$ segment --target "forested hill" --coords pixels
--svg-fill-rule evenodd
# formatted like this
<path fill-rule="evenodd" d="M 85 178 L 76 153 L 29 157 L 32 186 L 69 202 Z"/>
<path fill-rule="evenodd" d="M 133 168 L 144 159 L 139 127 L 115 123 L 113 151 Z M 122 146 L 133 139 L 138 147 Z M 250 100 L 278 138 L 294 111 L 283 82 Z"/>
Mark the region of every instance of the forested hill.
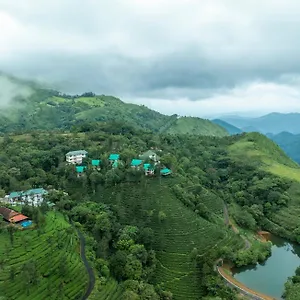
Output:
<path fill-rule="evenodd" d="M 238 226 L 253 232 L 264 229 L 299 242 L 299 217 L 300 169 L 271 141 L 261 134 L 245 134 L 221 138 L 189 135 L 156 134 L 113 122 L 99 123 L 88 126 L 74 126 L 72 131 L 38 131 L 22 135 L 4 135 L 0 140 L 0 172 L 0 191 L 2 195 L 15 190 L 25 190 L 38 186 L 59 191 L 50 193 L 49 199 L 56 204 L 56 209 L 73 220 L 87 237 L 88 256 L 96 275 L 96 286 L 90 299 L 140 299 L 169 300 L 204 299 L 208 296 L 232 300 L 237 298 L 214 270 L 214 263 L 219 258 L 229 259 L 239 266 L 263 260 L 267 254 L 266 247 L 253 238 L 249 249 L 244 249 L 244 240 L 224 223 L 224 204 L 228 207 L 230 219 Z M 160 166 L 156 167 L 154 177 L 147 177 L 142 170 L 137 170 L 130 167 L 131 160 L 148 149 L 159 150 L 161 165 L 173 170 L 169 177 L 160 177 Z M 84 164 L 87 168 L 82 177 L 78 177 L 74 166 L 65 165 L 65 155 L 69 150 L 84 149 L 89 152 Z M 18 276 L 16 281 L 0 277 L 0 290 L 4 286 L 8 297 L 12 290 L 26 291 L 26 277 Z M 44 281 L 43 276 L 45 267 L 36 261 L 37 280 L 29 282 L 29 292 L 37 296 L 39 278 Z M 61 279 L 54 269 L 50 275 L 60 287 L 63 295 L 70 293 L 73 285 L 58 284 Z M 113 169 L 107 158 L 110 153 L 120 153 L 119 167 Z M 91 159 L 101 159 L 101 169 L 97 170 L 91 166 Z M 16 260 L 6 259 L 6 267 L 9 271 Z M 41 247 L 45 247 L 46 240 L 41 229 Z M 73 271 L 71 267 L 64 271 L 69 278 Z M 16 273 L 22 271 L 22 264 L 17 264 Z M 50 286 L 48 299 L 52 299 Z"/>
<path fill-rule="evenodd" d="M 21 132 L 39 129 L 43 130 L 54 129 L 71 129 L 72 126 L 86 122 L 103 121 L 119 121 L 133 126 L 137 128 L 154 132 L 169 132 L 173 134 L 180 133 L 189 133 L 199 135 L 225 136 L 229 134 L 221 127 L 209 121 L 198 118 L 180 118 L 176 115 L 171 116 L 167 116 L 150 109 L 142 105 L 137 105 L 123 102 L 119 99 L 112 96 L 98 95 L 91 93 L 85 93 L 81 95 L 72 96 L 63 94 L 53 90 L 44 89 L 32 83 L 25 82 L 10 78 L 5 81 L 8 85 L 13 79 L 14 85 L 14 89 L 20 90 L 20 93 L 14 91 L 12 99 L 8 100 L 5 92 L 0 101 L 5 103 L 5 108 L 1 107 L 0 132 L 8 132 L 17 131 Z"/>

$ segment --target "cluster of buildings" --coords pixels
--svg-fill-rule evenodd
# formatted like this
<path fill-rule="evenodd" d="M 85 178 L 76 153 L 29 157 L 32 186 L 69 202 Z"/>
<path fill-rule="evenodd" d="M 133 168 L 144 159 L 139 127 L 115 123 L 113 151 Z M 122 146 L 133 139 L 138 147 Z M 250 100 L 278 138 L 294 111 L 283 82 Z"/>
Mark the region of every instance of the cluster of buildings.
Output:
<path fill-rule="evenodd" d="M 42 188 L 38 188 L 36 189 L 31 189 L 26 191 L 22 191 L 12 192 L 10 194 L 5 196 L 3 200 L 4 202 L 13 206 L 18 205 L 22 205 L 27 204 L 33 206 L 39 206 L 44 200 L 44 196 L 49 192 Z"/>
<path fill-rule="evenodd" d="M 135 169 L 139 170 L 143 169 L 146 176 L 154 175 L 155 166 L 160 163 L 160 158 L 152 149 L 147 151 L 138 157 L 140 158 L 132 159 L 131 163 L 131 167 Z M 84 165 L 81 165 L 83 161 L 87 156 L 88 152 L 84 150 L 78 150 L 74 151 L 66 153 L 66 161 L 67 163 L 76 165 L 76 171 L 79 178 L 88 167 Z M 109 155 L 108 159 L 112 167 L 113 168 L 117 168 L 119 164 L 120 159 L 120 155 L 116 153 L 113 153 Z M 91 164 L 94 169 L 100 170 L 101 166 L 101 160 L 97 159 L 97 160 L 92 159 Z M 160 171 L 161 176 L 165 176 L 169 175 L 173 172 L 167 168 L 162 168 Z M 145 163 L 145 161 L 150 161 L 153 163 Z"/>

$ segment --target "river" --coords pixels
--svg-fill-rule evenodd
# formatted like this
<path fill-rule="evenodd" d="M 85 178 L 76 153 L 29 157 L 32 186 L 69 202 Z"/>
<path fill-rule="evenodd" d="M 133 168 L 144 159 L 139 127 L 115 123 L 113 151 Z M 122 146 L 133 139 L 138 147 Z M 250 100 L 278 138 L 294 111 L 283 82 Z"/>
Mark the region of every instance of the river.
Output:
<path fill-rule="evenodd" d="M 248 287 L 256 291 L 278 299 L 282 299 L 282 295 L 284 291 L 284 285 L 289 277 L 294 275 L 296 269 L 300 264 L 300 246 L 296 244 L 288 242 L 281 238 L 272 236 L 270 239 L 273 243 L 272 250 L 272 254 L 264 263 L 249 267 L 236 268 L 232 270 L 235 278 Z"/>

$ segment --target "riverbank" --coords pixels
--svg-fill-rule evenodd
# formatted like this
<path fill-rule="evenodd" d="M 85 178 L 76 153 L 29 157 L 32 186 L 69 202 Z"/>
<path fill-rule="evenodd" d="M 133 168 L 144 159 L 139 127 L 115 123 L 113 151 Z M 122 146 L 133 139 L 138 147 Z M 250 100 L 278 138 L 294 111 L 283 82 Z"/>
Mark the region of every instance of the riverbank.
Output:
<path fill-rule="evenodd" d="M 237 288 L 241 293 L 247 296 L 251 297 L 251 299 L 260 300 L 275 300 L 277 299 L 263 294 L 261 293 L 248 288 L 248 287 L 243 284 L 235 279 L 231 274 L 231 270 L 229 266 L 224 266 L 222 267 L 217 267 L 217 271 L 230 286 L 233 287 Z"/>

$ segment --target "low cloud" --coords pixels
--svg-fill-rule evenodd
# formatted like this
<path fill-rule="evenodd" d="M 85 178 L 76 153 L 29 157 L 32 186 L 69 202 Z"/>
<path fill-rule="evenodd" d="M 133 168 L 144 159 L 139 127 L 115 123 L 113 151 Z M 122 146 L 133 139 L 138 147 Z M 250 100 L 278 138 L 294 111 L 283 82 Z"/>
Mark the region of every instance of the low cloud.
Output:
<path fill-rule="evenodd" d="M 10 106 L 16 105 L 20 105 L 15 101 L 19 99 L 24 99 L 32 95 L 33 91 L 27 84 L 23 84 L 10 77 L 3 75 L 0 74 L 0 110 L 1 112 L 1 108 L 6 108 Z"/>

